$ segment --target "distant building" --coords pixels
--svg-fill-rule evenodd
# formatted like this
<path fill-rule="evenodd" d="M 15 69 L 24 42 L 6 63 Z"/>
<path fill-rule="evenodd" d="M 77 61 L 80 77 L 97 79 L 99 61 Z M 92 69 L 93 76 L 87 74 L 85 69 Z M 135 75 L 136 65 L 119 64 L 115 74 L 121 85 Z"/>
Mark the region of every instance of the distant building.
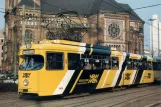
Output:
<path fill-rule="evenodd" d="M 161 22 L 159 22 L 159 44 L 160 48 L 159 46 L 160 53 L 159 51 L 159 56 L 161 56 Z"/>
<path fill-rule="evenodd" d="M 22 16 L 22 6 L 25 5 L 25 26 L 26 24 L 25 33 L 25 38 L 26 42 L 31 41 L 37 44 L 40 40 L 53 38 L 56 39 L 65 38 L 68 36 L 71 38 L 77 38 L 81 35 L 82 36 L 78 39 L 82 42 L 94 44 L 98 44 L 117 48 L 117 50 L 125 52 L 129 52 L 139 54 L 144 54 L 144 22 L 132 9 L 128 4 L 119 3 L 114 0 L 111 1 L 107 0 L 103 0 L 106 2 L 102 2 L 102 0 L 69 0 L 71 1 L 65 0 L 6 0 L 6 4 L 5 27 L 5 38 L 6 36 L 5 47 L 7 51 L 6 63 L 8 60 L 8 64 L 13 64 L 13 57 L 12 55 L 14 50 L 13 45 L 14 40 L 13 36 L 16 32 L 18 44 L 17 42 L 18 48 L 21 44 L 22 36 Z M 68 28 L 72 29 L 73 33 L 65 34 L 64 29 L 68 32 Z M 78 13 L 79 19 L 74 12 Z M 131 9 L 133 11 L 127 11 Z M 65 17 L 65 20 L 61 17 Z M 15 28 L 17 29 L 15 33 Z M 58 18 L 55 16 L 59 16 Z M 62 13 L 64 14 L 59 14 Z"/>
<path fill-rule="evenodd" d="M 4 29 L 3 29 L 1 30 L 0 31 L 0 70 L 2 70 L 2 66 L 3 56 L 3 50 L 4 38 Z"/>
<path fill-rule="evenodd" d="M 159 52 L 161 49 L 161 33 L 160 35 L 161 31 L 159 30 L 161 25 L 159 25 L 159 16 L 157 15 L 153 15 L 152 20 L 153 18 L 152 25 L 151 27 L 150 25 L 150 43 L 151 45 L 150 46 L 151 56 L 159 56 Z M 153 53 L 152 51 L 153 49 Z"/>
<path fill-rule="evenodd" d="M 144 55 L 151 56 L 151 53 L 149 48 L 144 48 Z"/>

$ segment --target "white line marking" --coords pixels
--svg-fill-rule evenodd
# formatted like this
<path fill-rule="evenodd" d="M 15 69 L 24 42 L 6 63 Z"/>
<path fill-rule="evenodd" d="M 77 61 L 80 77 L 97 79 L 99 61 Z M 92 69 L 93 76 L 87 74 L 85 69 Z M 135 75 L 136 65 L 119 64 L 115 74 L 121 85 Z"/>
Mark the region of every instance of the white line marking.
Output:
<path fill-rule="evenodd" d="M 76 70 L 68 70 L 64 77 L 60 83 L 57 88 L 54 92 L 53 95 L 58 95 L 63 94 L 63 93 L 66 88 L 68 84 L 71 79 L 71 78 L 73 75 L 75 71 Z"/>
<path fill-rule="evenodd" d="M 103 88 L 107 79 L 107 78 L 109 74 L 110 70 L 108 70 L 104 81 L 101 88 Z"/>
<path fill-rule="evenodd" d="M 132 78 L 131 78 L 129 86 L 130 85 L 133 83 L 135 75 L 136 75 L 137 70 L 134 70 L 133 75 L 132 73 Z"/>

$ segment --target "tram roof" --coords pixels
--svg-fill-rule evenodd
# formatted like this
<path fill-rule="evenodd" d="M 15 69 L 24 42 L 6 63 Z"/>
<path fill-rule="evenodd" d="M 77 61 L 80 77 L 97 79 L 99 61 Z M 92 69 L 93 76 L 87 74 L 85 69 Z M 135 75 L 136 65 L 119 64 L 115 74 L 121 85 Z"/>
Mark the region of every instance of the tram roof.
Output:
<path fill-rule="evenodd" d="M 153 59 L 155 61 L 161 61 L 161 57 L 157 56 L 154 56 Z"/>
<path fill-rule="evenodd" d="M 71 51 L 75 52 L 73 51 L 80 53 L 85 52 L 85 54 L 89 54 L 91 53 L 93 55 L 97 54 L 102 55 L 107 55 L 109 54 L 114 55 L 122 53 L 118 51 L 117 52 L 115 48 L 114 48 L 103 46 L 93 44 L 89 44 L 85 43 L 72 41 L 64 40 L 42 40 L 44 41 L 40 41 L 39 44 L 30 43 L 32 44 L 30 45 L 31 44 L 26 44 L 26 46 L 22 46 L 21 49 L 20 53 L 21 55 L 21 51 L 34 50 L 54 50 L 52 49 L 58 50 Z M 28 47 L 30 48 L 27 48 Z"/>
<path fill-rule="evenodd" d="M 116 51 L 116 48 L 105 46 L 97 45 L 93 44 L 89 44 L 85 43 L 72 41 L 66 40 L 44 40 L 39 42 L 41 43 L 39 44 L 59 44 L 72 46 L 76 46 L 90 48 L 100 49 L 107 50 L 111 50 Z"/>

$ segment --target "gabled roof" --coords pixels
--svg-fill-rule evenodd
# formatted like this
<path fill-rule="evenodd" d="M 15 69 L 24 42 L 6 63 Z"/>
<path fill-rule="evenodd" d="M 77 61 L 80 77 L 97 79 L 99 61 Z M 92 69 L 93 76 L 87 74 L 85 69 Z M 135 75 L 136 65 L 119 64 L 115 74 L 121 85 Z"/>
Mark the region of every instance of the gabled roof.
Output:
<path fill-rule="evenodd" d="M 33 0 L 22 0 L 17 6 L 19 7 L 25 5 L 26 8 L 35 8 L 33 7 L 37 8 L 40 8 L 40 6 L 36 4 Z"/>
<path fill-rule="evenodd" d="M 124 10 L 131 12 L 129 13 L 130 15 L 130 19 L 133 20 L 139 20 L 143 22 L 144 22 L 135 12 L 128 4 L 124 4 L 120 3 L 119 4 L 123 9 L 124 7 Z"/>
<path fill-rule="evenodd" d="M 129 10 L 132 10 L 131 12 L 130 19 L 133 20 L 139 20 L 143 22 L 143 20 L 134 12 L 128 4 L 123 4 L 119 3 L 114 0 L 41 0 L 41 9 L 42 13 L 52 14 L 56 14 L 61 12 L 74 11 L 81 15 L 90 15 L 95 14 L 100 11 L 115 12 L 125 12 Z"/>
<path fill-rule="evenodd" d="M 66 11 L 75 11 L 80 14 L 92 14 L 97 12 L 101 10 L 104 10 L 114 12 L 120 11 L 118 4 L 115 0 L 112 1 L 112 2 L 109 0 L 103 0 L 106 2 L 104 2 L 101 0 L 44 0 L 46 1 L 42 0 L 41 1 L 41 6 L 42 12 L 47 13 L 58 13 Z M 58 7 L 62 7 L 62 9 L 60 8 Z"/>
<path fill-rule="evenodd" d="M 42 0 L 41 1 L 41 9 L 43 13 L 49 13 L 53 14 L 51 13 L 56 14 L 62 12 L 72 11 L 76 11 L 79 14 L 84 14 L 82 15 L 89 14 L 90 14 L 90 9 L 92 5 L 95 0 L 44 0 L 46 1 Z"/>

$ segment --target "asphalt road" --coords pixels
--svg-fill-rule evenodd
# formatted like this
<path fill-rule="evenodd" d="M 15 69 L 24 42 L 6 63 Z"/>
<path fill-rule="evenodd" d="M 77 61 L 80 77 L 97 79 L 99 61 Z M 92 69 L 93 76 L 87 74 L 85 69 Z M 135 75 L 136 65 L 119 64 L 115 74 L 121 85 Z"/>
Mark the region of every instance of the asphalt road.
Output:
<path fill-rule="evenodd" d="M 28 96 L 23 97 L 19 97 L 19 95 L 18 94 L 14 92 L 6 93 L 0 93 L 0 107 L 155 107 L 159 106 L 161 103 L 159 103 L 161 100 L 161 91 L 160 86 L 147 86 L 149 87 L 137 88 L 133 88 L 127 89 L 120 91 L 111 92 L 111 91 L 106 92 L 102 92 L 91 94 L 92 95 L 88 94 L 77 95 L 67 96 L 63 98 L 48 97 L 44 97 L 40 98 Z"/>

